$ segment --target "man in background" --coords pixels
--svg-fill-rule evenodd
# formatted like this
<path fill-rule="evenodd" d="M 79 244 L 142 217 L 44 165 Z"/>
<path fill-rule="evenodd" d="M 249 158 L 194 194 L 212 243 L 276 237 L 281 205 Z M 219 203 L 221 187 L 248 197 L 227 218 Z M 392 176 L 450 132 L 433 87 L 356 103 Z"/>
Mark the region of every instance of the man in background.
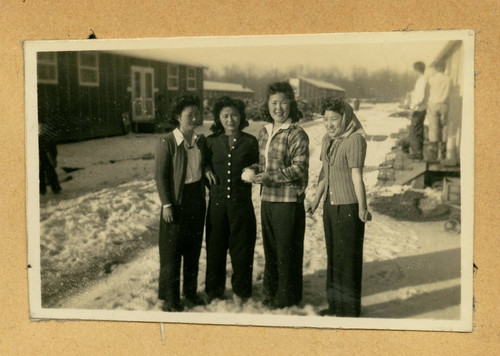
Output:
<path fill-rule="evenodd" d="M 61 188 L 55 168 L 57 167 L 57 157 L 56 136 L 54 130 L 52 130 L 48 123 L 40 123 L 38 124 L 39 136 L 39 172 L 40 194 L 44 195 L 46 191 L 47 180 L 54 194 L 58 194 L 61 190 Z"/>
<path fill-rule="evenodd" d="M 439 63 L 433 66 L 435 73 L 428 79 L 429 87 L 429 96 L 427 113 L 429 129 L 429 143 L 431 146 L 431 152 L 437 152 L 437 157 L 432 157 L 434 161 L 440 161 L 446 157 L 447 125 L 448 101 L 450 86 L 450 78 L 444 74 L 445 67 L 445 63 Z"/>
<path fill-rule="evenodd" d="M 414 89 L 411 94 L 410 107 L 410 112 L 411 124 L 409 133 L 410 153 L 410 158 L 417 160 L 421 160 L 423 156 L 424 120 L 426 115 L 426 107 L 428 90 L 427 89 L 427 81 L 425 75 L 425 64 L 422 62 L 415 62 L 413 66 L 414 70 L 417 72 L 418 76 Z"/>

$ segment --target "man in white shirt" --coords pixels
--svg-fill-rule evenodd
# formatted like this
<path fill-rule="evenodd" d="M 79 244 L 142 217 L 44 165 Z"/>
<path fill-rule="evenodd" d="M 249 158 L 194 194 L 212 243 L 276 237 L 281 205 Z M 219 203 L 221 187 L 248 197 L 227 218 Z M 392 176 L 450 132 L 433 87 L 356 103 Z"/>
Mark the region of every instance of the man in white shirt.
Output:
<path fill-rule="evenodd" d="M 410 156 L 412 159 L 421 160 L 423 157 L 422 153 L 424 133 L 424 125 L 423 125 L 426 114 L 428 89 L 427 88 L 427 80 L 424 74 L 425 70 L 425 64 L 422 62 L 415 62 L 413 66 L 414 70 L 418 73 L 419 76 L 416 82 L 415 87 L 411 94 L 410 100 L 411 118 L 411 123 L 409 135 L 410 147 Z"/>
<path fill-rule="evenodd" d="M 434 65 L 435 73 L 429 79 L 429 96 L 427 113 L 429 129 L 429 142 L 432 146 L 432 151 L 437 153 L 437 159 L 438 161 L 445 158 L 445 153 L 447 137 L 447 123 L 448 101 L 450 86 L 450 78 L 443 73 L 445 69 L 445 63 L 439 63 Z"/>

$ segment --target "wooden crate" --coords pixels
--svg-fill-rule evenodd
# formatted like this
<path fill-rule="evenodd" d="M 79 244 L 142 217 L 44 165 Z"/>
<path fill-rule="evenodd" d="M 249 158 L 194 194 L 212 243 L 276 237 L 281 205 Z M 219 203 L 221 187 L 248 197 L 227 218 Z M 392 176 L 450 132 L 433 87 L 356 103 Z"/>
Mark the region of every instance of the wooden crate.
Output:
<path fill-rule="evenodd" d="M 460 183 L 460 178 L 445 177 L 443 180 L 443 188 L 442 199 L 444 203 L 460 204 L 461 200 Z"/>
<path fill-rule="evenodd" d="M 395 180 L 395 172 L 393 167 L 379 167 L 379 171 L 377 179 L 379 180 L 386 181 L 391 181 Z"/>

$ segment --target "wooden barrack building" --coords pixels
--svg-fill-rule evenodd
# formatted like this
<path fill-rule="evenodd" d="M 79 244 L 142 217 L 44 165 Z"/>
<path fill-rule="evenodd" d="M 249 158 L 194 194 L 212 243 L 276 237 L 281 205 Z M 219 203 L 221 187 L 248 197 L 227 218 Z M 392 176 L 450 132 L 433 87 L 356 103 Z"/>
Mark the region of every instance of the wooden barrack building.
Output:
<path fill-rule="evenodd" d="M 171 104 L 176 97 L 185 94 L 191 94 L 203 97 L 203 66 L 198 64 L 185 63 L 171 59 L 152 59 L 110 51 L 73 51 L 71 52 L 41 52 L 37 53 L 38 103 L 38 117 L 40 122 L 49 122 L 51 127 L 57 129 L 58 142 L 65 142 L 124 134 L 131 127 L 136 129 L 147 126 L 151 128 L 160 127 L 168 122 Z"/>

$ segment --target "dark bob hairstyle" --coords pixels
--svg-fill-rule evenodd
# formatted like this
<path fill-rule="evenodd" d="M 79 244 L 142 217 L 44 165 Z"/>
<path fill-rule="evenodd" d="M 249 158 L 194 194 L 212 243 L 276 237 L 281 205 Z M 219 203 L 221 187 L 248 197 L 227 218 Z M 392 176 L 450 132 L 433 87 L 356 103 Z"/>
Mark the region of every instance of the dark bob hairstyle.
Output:
<path fill-rule="evenodd" d="M 293 89 L 288 82 L 284 81 L 285 82 L 276 82 L 268 85 L 266 92 L 266 101 L 264 104 L 263 109 L 264 121 L 274 122 L 269 111 L 269 107 L 268 105 L 270 96 L 279 93 L 283 93 L 287 99 L 291 101 L 290 112 L 289 117 L 292 121 L 292 123 L 298 122 L 303 116 L 302 112 L 298 109 L 298 105 L 295 97 Z"/>
<path fill-rule="evenodd" d="M 339 97 L 326 97 L 322 102 L 321 111 L 321 115 L 324 115 L 326 111 L 332 111 L 338 113 L 342 115 L 345 113 L 345 107 L 346 103 L 343 98 Z"/>
<path fill-rule="evenodd" d="M 197 96 L 189 95 L 185 95 L 176 99 L 171 113 L 171 120 L 173 120 L 176 124 L 178 127 L 179 123 L 178 118 L 186 107 L 193 106 L 200 108 L 200 100 Z"/>
<path fill-rule="evenodd" d="M 422 75 L 425 71 L 425 64 L 422 62 L 418 61 L 413 64 L 413 68 L 420 73 L 422 73 Z"/>
<path fill-rule="evenodd" d="M 211 131 L 215 133 L 219 133 L 224 132 L 224 128 L 221 122 L 220 117 L 220 113 L 224 108 L 229 107 L 233 107 L 239 112 L 240 118 L 240 123 L 238 129 L 240 131 L 249 125 L 246 115 L 245 110 L 245 103 L 241 100 L 237 99 L 233 99 L 227 96 L 225 96 L 218 99 L 215 103 L 213 108 L 214 124 L 210 127 Z"/>

